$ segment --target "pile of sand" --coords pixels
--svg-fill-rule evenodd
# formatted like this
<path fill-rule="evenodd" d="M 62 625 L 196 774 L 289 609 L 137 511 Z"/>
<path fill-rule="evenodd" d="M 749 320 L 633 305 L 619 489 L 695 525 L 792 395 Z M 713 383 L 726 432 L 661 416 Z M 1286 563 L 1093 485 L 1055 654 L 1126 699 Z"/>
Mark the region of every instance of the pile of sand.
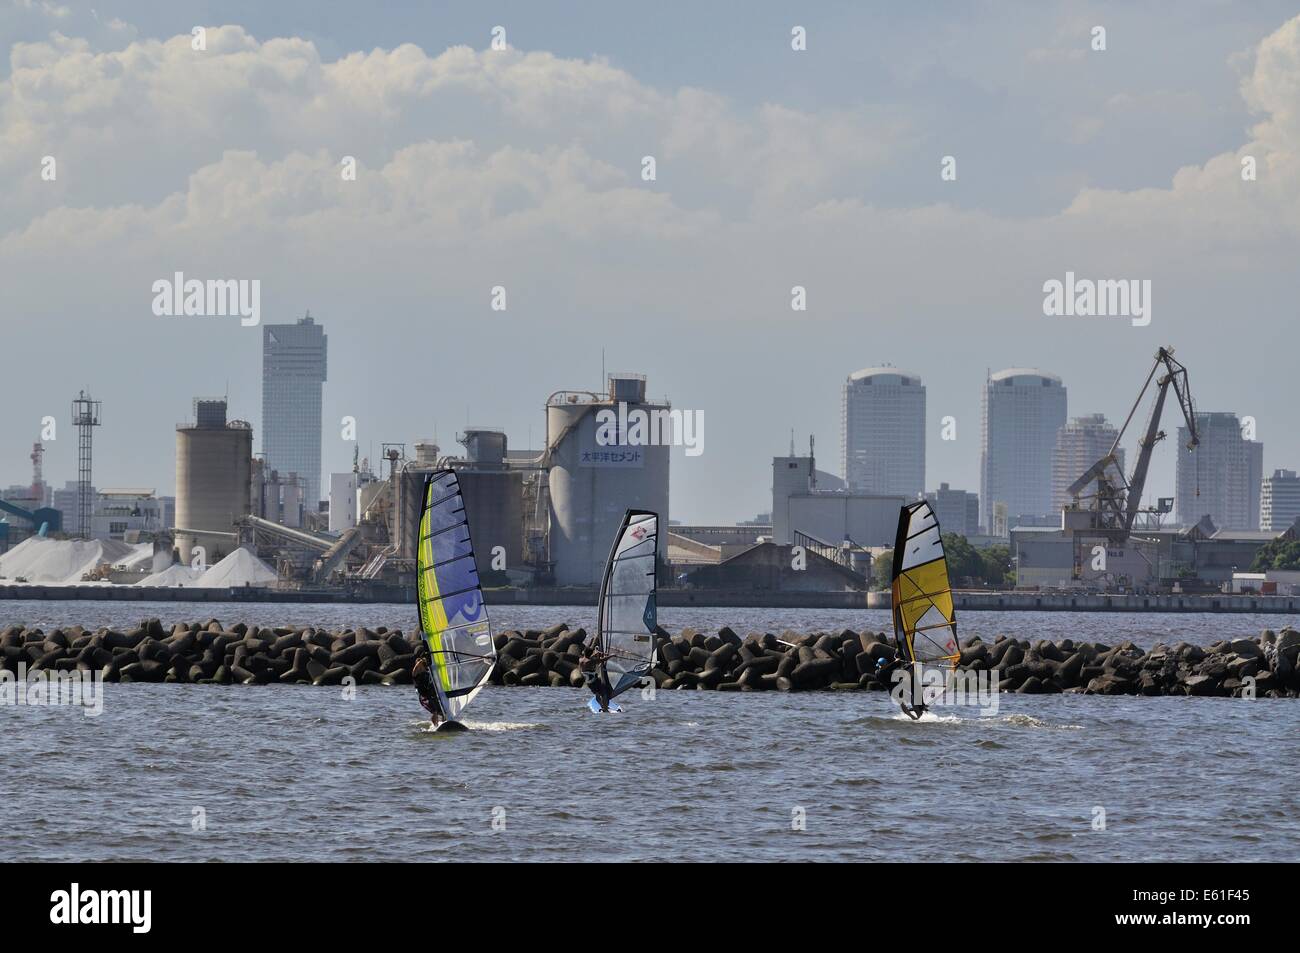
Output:
<path fill-rule="evenodd" d="M 152 543 L 147 542 L 132 545 L 134 552 L 119 560 L 115 561 L 113 565 L 122 565 L 124 569 L 132 571 L 152 571 L 154 564 L 154 547 Z"/>
<path fill-rule="evenodd" d="M 136 584 L 137 586 L 158 587 L 172 587 L 191 586 L 203 575 L 202 571 L 178 563 L 147 577 Z"/>
<path fill-rule="evenodd" d="M 257 587 L 269 587 L 277 582 L 277 573 L 247 549 L 239 548 L 232 552 L 205 572 L 192 585 L 202 588 L 222 588 L 252 586 Z"/>
<path fill-rule="evenodd" d="M 42 537 L 30 537 L 0 556 L 0 576 L 6 577 L 4 582 L 12 584 L 17 577 L 23 577 L 31 584 L 54 585 L 73 585 L 82 583 L 82 575 L 91 572 L 102 564 L 118 565 L 152 557 L 152 544 L 131 545 L 115 540 L 58 540 Z"/>

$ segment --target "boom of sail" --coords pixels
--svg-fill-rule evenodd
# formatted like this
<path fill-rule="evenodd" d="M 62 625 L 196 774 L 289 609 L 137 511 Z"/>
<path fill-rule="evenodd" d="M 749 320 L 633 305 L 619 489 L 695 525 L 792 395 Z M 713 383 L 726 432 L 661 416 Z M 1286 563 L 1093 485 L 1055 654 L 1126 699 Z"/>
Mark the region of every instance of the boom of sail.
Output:
<path fill-rule="evenodd" d="M 906 663 L 955 669 L 960 656 L 957 641 L 955 612 L 938 520 L 929 501 L 917 501 L 901 508 L 893 557 L 892 578 L 892 596 L 895 637 L 899 653 Z"/>
<path fill-rule="evenodd" d="M 444 712 L 449 720 L 456 720 L 487 681 L 497 657 L 479 581 L 464 504 L 456 473 L 450 469 L 431 473 L 425 484 L 417 554 L 417 583 L 420 624 L 431 654 L 431 674 L 442 698 Z"/>
<path fill-rule="evenodd" d="M 598 643 L 601 651 L 611 656 L 606 665 L 613 697 L 636 685 L 654 667 L 656 647 L 654 634 L 657 626 L 656 593 L 656 569 L 658 515 L 653 512 L 629 509 L 626 513 L 610 554 L 602 582 L 598 610 Z"/>

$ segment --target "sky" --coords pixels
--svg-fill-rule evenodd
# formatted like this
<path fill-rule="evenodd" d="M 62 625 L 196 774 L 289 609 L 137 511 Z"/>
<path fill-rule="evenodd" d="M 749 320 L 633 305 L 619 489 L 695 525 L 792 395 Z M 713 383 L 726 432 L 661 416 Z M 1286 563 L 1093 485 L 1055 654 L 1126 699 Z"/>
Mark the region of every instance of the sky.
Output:
<path fill-rule="evenodd" d="M 261 330 L 230 316 L 156 316 L 152 284 L 170 276 L 261 281 L 261 323 L 293 322 L 309 309 L 329 334 L 323 472 L 350 470 L 354 444 L 342 438 L 341 418 L 355 417 L 360 453 L 432 436 L 450 453 L 465 424 L 505 427 L 512 449 L 541 445 L 546 395 L 561 389 L 601 389 L 601 367 L 645 373 L 650 394 L 704 416 L 703 453 L 672 455 L 671 518 L 687 522 L 733 522 L 770 509 L 771 457 L 816 435 L 819 468 L 839 470 L 840 387 L 853 370 L 887 363 L 922 375 L 928 396 L 927 485 L 979 489 L 980 392 L 988 371 L 1029 365 L 1062 377 L 1071 413 L 1125 417 L 1160 345 L 1172 345 L 1188 369 L 1197 409 L 1254 416 L 1267 468 L 1300 466 L 1293 373 L 1300 336 L 1300 17 L 1294 3 L 787 3 L 622 5 L 599 3 L 237 3 L 0 1 L 0 366 L 0 486 L 30 482 L 29 453 L 47 415 L 58 421 L 45 458 L 46 480 L 58 486 L 77 475 L 69 402 L 85 387 L 104 405 L 95 443 L 95 484 L 174 490 L 175 425 L 189 418 L 192 397 L 229 394 L 231 415 L 260 426 Z M 1044 283 L 1064 276 L 1151 281 L 1151 318 L 1044 315 Z M 1147 497 L 1173 495 L 1173 440 L 1156 452 Z M 806 288 L 807 310 L 791 310 L 793 287 Z M 506 288 L 506 310 L 492 310 L 492 288 Z M 956 440 L 942 440 L 942 418 L 955 418 Z M 656 180 L 643 180 L 643 156 L 655 157 Z M 945 155 L 955 159 L 956 179 L 940 176 Z M 807 49 L 791 49 L 794 28 L 803 27 Z M 354 181 L 340 175 L 347 156 L 357 161 Z"/>

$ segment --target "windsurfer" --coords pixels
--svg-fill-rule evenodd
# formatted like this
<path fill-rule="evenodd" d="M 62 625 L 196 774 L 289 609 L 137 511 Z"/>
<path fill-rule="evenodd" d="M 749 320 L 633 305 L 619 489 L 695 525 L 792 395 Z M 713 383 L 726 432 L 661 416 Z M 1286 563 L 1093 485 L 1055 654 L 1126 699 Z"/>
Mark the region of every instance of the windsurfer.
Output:
<path fill-rule="evenodd" d="M 896 685 L 900 686 L 909 679 L 905 676 L 899 679 L 898 672 L 906 669 L 903 657 L 896 657 L 888 662 L 882 657 L 877 659 L 875 678 L 885 687 L 893 691 Z M 896 699 L 905 713 L 914 719 L 919 718 L 927 708 L 923 702 L 918 700 L 909 706 L 907 702 L 911 700 L 913 686 L 909 685 L 907 689 L 902 689 L 902 695 Z"/>
<path fill-rule="evenodd" d="M 429 660 L 430 656 L 427 644 L 422 641 L 417 652 L 417 660 L 412 670 L 413 681 L 419 694 L 420 704 L 431 714 L 431 722 L 435 728 L 446 719 L 430 670 Z"/>
<path fill-rule="evenodd" d="M 594 638 L 593 643 L 584 647 L 579 662 L 579 669 L 586 684 L 599 703 L 602 711 L 607 711 L 612 692 L 605 663 L 612 657 L 596 648 Z"/>

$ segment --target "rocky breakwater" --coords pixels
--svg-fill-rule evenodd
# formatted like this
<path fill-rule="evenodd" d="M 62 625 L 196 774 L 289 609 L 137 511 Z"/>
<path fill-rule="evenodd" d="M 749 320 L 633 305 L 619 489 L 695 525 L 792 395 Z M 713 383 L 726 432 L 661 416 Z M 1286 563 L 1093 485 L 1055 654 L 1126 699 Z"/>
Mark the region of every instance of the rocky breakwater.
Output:
<path fill-rule="evenodd" d="M 106 681 L 223 684 L 286 684 L 339 685 L 349 678 L 358 684 L 409 685 L 416 643 L 398 630 L 360 628 L 335 631 L 309 626 L 258 627 L 240 623 L 226 627 L 216 620 L 165 627 L 155 618 L 127 631 L 73 627 L 44 630 L 14 624 L 0 631 L 0 666 L 11 672 L 78 671 L 101 674 Z M 1032 641 L 1001 636 L 989 642 L 974 638 L 962 642 L 960 668 L 969 671 L 996 671 L 1000 691 L 1036 694 L 1162 695 L 1300 697 L 1300 632 L 1287 628 L 1201 647 L 1184 642 L 1157 645 L 1145 652 L 1129 641 L 1115 646 L 1069 639 Z M 658 664 L 649 674 L 659 690 L 784 691 L 886 689 L 875 676 L 877 660 L 894 658 L 893 638 L 883 633 L 750 633 L 743 637 L 726 626 L 715 633 L 657 630 Z M 494 636 L 500 656 L 491 681 L 508 686 L 583 686 L 578 661 L 587 632 L 559 624 L 544 630 L 506 631 Z"/>
<path fill-rule="evenodd" d="M 959 668 L 968 671 L 997 671 L 999 691 L 1029 694 L 1076 693 L 1111 695 L 1172 695 L 1300 697 L 1300 632 L 1287 628 L 1278 633 L 1266 629 L 1258 638 L 1225 640 L 1205 648 L 1183 642 L 1173 645 L 1159 644 L 1145 652 L 1129 641 L 1115 646 L 1067 639 L 1030 641 L 1001 636 L 989 643 L 976 638 L 963 641 Z M 687 629 L 676 635 L 658 630 L 658 665 L 650 674 L 659 689 L 709 689 L 722 691 L 887 689 L 875 676 L 878 659 L 893 659 L 892 637 L 882 633 L 844 631 L 837 633 L 751 633 L 743 638 L 725 626 L 713 635 Z M 577 669 L 578 647 L 586 635 L 581 629 L 570 631 L 558 627 L 543 633 L 507 633 L 503 642 L 498 638 L 502 658 L 493 678 L 512 685 L 583 685 Z"/>
<path fill-rule="evenodd" d="M 202 623 L 177 623 L 168 631 L 158 619 L 150 619 L 128 632 L 102 628 L 92 631 L 76 626 L 49 630 L 12 625 L 0 632 L 0 666 L 16 674 L 22 664 L 28 674 L 41 671 L 78 671 L 96 673 L 111 682 L 176 682 L 210 684 L 295 684 L 338 685 L 350 676 L 361 684 L 410 684 L 416 648 L 400 631 L 364 628 L 335 632 L 313 627 L 260 627 L 239 623 L 225 628 L 217 619 Z"/>

